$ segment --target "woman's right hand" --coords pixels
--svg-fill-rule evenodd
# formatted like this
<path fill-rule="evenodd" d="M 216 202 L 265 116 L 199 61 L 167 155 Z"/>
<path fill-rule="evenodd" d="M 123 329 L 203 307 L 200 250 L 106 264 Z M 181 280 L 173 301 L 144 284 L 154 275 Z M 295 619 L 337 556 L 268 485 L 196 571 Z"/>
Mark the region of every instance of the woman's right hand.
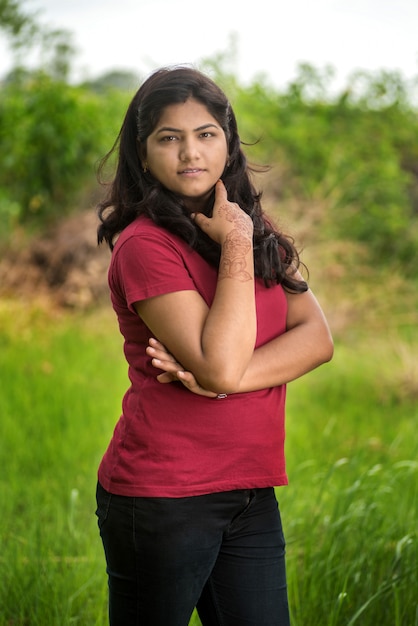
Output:
<path fill-rule="evenodd" d="M 242 210 L 237 203 L 228 201 L 227 191 L 221 179 L 216 183 L 215 190 L 215 200 L 213 210 L 212 217 L 208 217 L 202 213 L 196 213 L 191 215 L 197 225 L 213 240 L 222 245 L 226 240 L 229 234 L 233 231 L 235 236 L 239 235 L 251 240 L 253 232 L 253 223 L 251 217 Z"/>

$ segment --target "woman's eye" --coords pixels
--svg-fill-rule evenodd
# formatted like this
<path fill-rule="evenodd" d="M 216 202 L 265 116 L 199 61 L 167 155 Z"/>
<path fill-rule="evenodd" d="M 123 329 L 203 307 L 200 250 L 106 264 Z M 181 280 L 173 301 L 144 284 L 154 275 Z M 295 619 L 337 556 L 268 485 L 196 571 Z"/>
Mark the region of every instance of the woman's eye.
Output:
<path fill-rule="evenodd" d="M 206 132 L 201 133 L 201 137 L 205 138 L 209 138 L 213 136 L 213 133 L 208 131 L 204 131 Z"/>
<path fill-rule="evenodd" d="M 170 135 L 169 136 L 165 136 L 161 138 L 161 141 L 164 142 L 169 142 L 174 141 L 178 138 L 176 136 Z"/>

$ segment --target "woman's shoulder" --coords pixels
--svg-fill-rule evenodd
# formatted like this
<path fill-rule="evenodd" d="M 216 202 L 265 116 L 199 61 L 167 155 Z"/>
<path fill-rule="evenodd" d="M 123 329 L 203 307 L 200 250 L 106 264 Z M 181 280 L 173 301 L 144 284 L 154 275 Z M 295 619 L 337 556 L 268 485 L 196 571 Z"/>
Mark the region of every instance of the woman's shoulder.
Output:
<path fill-rule="evenodd" d="M 120 234 L 118 240 L 123 240 L 133 236 L 141 236 L 145 234 L 150 233 L 161 230 L 159 226 L 149 217 L 146 215 L 140 215 L 124 228 Z"/>
<path fill-rule="evenodd" d="M 115 243 L 112 255 L 113 260 L 122 256 L 140 255 L 152 258 L 157 254 L 167 257 L 185 258 L 195 254 L 192 248 L 182 238 L 163 227 L 157 224 L 149 217 L 145 215 L 141 215 L 131 222 L 120 234 L 118 239 Z"/>
<path fill-rule="evenodd" d="M 139 216 L 123 229 L 116 242 L 114 250 L 116 251 L 122 247 L 126 242 L 132 239 L 153 240 L 159 241 L 176 239 L 175 235 L 169 232 L 169 231 L 158 225 L 149 217 L 145 215 Z"/>

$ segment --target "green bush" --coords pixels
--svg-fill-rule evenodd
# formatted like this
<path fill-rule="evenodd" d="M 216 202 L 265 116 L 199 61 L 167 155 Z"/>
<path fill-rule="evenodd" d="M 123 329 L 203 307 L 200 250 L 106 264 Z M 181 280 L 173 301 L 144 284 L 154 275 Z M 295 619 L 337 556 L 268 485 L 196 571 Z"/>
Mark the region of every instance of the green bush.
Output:
<path fill-rule="evenodd" d="M 34 223 L 43 224 L 52 217 L 62 215 L 77 202 L 85 186 L 94 184 L 96 163 L 110 146 L 115 137 L 125 105 L 126 96 L 118 92 L 109 92 L 100 96 L 86 89 L 53 80 L 42 72 L 5 84 L 0 93 L 0 215 L 8 221 L 17 219 L 21 224 Z"/>

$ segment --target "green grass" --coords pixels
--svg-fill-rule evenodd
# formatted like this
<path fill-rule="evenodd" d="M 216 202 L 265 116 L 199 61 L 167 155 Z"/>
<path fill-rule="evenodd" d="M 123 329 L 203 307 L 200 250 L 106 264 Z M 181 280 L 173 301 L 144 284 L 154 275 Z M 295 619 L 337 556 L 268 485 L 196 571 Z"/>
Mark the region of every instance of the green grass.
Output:
<path fill-rule="evenodd" d="M 417 518 L 418 455 L 416 349 L 412 332 L 402 330 L 402 337 L 395 333 L 370 335 L 355 333 L 348 341 L 338 340 L 334 361 L 288 386 L 287 453 L 290 486 L 278 490 L 288 547 L 288 573 L 292 626 L 417 626 L 417 615 Z M 88 315 L 47 314 L 40 308 L 5 301 L 0 304 L 0 467 L 0 542 L 0 626 L 104 626 L 106 622 L 106 578 L 102 549 L 96 526 L 94 494 L 97 467 L 119 413 L 121 396 L 126 386 L 126 369 L 121 352 L 121 342 L 112 313 L 99 311 Z M 196 614 L 190 623 L 199 626 Z"/>
<path fill-rule="evenodd" d="M 290 486 L 279 492 L 287 534 L 290 599 L 294 626 L 352 625 L 413 626 L 417 623 L 418 553 L 417 545 L 418 437 L 416 428 L 417 414 L 415 390 L 401 386 L 402 366 L 393 352 L 387 351 L 383 361 L 378 347 L 368 344 L 344 347 L 338 345 L 333 363 L 318 370 L 290 387 L 288 406 L 288 440 L 287 449 Z M 389 379 L 384 371 L 389 365 L 393 373 Z"/>
<path fill-rule="evenodd" d="M 99 314 L 95 319 L 47 317 L 39 311 L 28 312 L 14 307 L 1 310 L 0 366 L 2 391 L 0 395 L 1 433 L 0 455 L 1 471 L 1 514 L 0 524 L 1 548 L 0 624 L 26 624 L 43 626 L 73 624 L 92 625 L 106 623 L 106 592 L 102 553 L 96 530 L 94 496 L 97 466 L 111 433 L 118 411 L 126 374 L 121 358 L 121 342 L 115 330 L 113 319 Z"/>

